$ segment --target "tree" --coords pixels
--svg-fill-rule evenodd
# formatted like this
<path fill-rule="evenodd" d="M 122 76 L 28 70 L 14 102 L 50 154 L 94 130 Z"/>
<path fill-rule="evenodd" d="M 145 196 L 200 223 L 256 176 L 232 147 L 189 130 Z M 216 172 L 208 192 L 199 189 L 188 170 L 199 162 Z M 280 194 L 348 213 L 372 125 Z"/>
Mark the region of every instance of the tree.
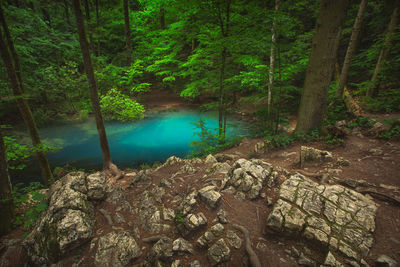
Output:
<path fill-rule="evenodd" d="M 316 28 L 312 43 L 312 47 L 301 98 L 298 114 L 298 120 L 296 128 L 296 132 L 307 132 L 313 129 L 321 127 L 326 108 L 326 102 L 328 91 L 334 68 L 341 30 L 346 14 L 348 4 L 348 0 L 341 0 L 335 1 L 325 0 L 321 0 L 319 12 L 316 24 Z"/>
<path fill-rule="evenodd" d="M 0 223 L 0 236 L 6 234 L 10 231 L 12 226 L 12 222 L 14 218 L 14 207 L 13 203 L 11 185 L 8 170 L 7 160 L 6 157 L 6 153 L 1 127 L 0 128 L 0 212 L 1 216 Z"/>
<path fill-rule="evenodd" d="M 268 116 L 272 115 L 271 114 L 271 108 L 272 90 L 274 85 L 274 81 L 275 61 L 275 48 L 277 43 L 276 38 L 276 21 L 274 18 L 273 23 L 271 30 L 272 34 L 271 39 L 270 60 L 269 76 L 268 91 L 268 97 L 267 101 L 268 109 Z M 280 0 L 275 0 L 275 11 L 278 12 L 280 8 Z"/>
<path fill-rule="evenodd" d="M 371 85 L 368 89 L 367 94 L 367 96 L 376 96 L 378 92 L 379 88 L 378 80 L 378 76 L 381 70 L 383 62 L 386 60 L 391 48 L 393 39 L 393 33 L 395 32 L 397 24 L 398 24 L 399 9 L 400 1 L 396 0 L 395 5 L 388 28 L 387 33 L 385 37 L 384 43 L 379 55 L 372 78 L 371 79 Z"/>
<path fill-rule="evenodd" d="M 0 51 L 3 62 L 6 69 L 7 73 L 19 110 L 30 135 L 40 167 L 45 185 L 49 185 L 53 178 L 47 158 L 42 148 L 42 145 L 36 124 L 29 106 L 23 94 L 23 83 L 20 77 L 20 72 L 18 58 L 15 53 L 14 46 L 10 36 L 7 24 L 3 15 L 3 12 L 0 6 L 0 20 L 9 46 L 8 48 L 4 40 L 2 31 L 0 28 Z"/>
<path fill-rule="evenodd" d="M 123 0 L 124 13 L 125 31 L 126 43 L 126 47 L 128 58 L 128 62 L 130 65 L 131 61 L 131 55 L 132 53 L 131 48 L 130 31 L 129 12 L 129 7 L 128 0 Z"/>
<path fill-rule="evenodd" d="M 75 15 L 77 27 L 83 60 L 85 70 L 89 85 L 91 98 L 92 108 L 95 116 L 97 131 L 98 131 L 101 150 L 102 151 L 103 167 L 104 170 L 110 170 L 114 175 L 120 174 L 115 166 L 112 162 L 103 119 L 100 108 L 99 97 L 92 64 L 90 56 L 89 47 L 85 32 L 83 16 L 81 8 L 80 0 L 73 0 L 73 7 Z"/>
<path fill-rule="evenodd" d="M 368 0 L 362 0 L 359 7 L 355 22 L 353 27 L 352 32 L 346 53 L 345 59 L 344 62 L 339 78 L 339 82 L 337 90 L 336 95 L 339 99 L 343 94 L 344 88 L 346 86 L 347 82 L 348 74 L 352 57 L 356 49 L 356 46 L 359 35 L 361 28 L 362 18 L 368 2 Z"/>

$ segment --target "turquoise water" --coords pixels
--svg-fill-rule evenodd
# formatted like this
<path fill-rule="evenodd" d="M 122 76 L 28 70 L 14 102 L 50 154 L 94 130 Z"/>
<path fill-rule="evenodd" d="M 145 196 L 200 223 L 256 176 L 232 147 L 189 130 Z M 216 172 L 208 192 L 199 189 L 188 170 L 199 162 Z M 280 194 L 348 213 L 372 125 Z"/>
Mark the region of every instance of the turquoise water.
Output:
<path fill-rule="evenodd" d="M 200 139 L 194 134 L 200 130 L 190 123 L 198 122 L 200 118 L 204 119 L 208 128 L 215 129 L 219 126 L 216 113 L 203 113 L 187 110 L 183 111 L 161 113 L 137 122 L 126 123 L 116 122 L 109 122 L 105 125 L 113 162 L 120 168 L 135 167 L 144 163 L 148 164 L 165 161 L 169 157 L 173 155 L 180 157 L 186 157 L 192 149 L 189 142 Z M 76 168 L 95 169 L 100 169 L 102 162 L 101 154 L 95 121 L 93 119 L 84 122 L 50 126 L 40 129 L 42 141 L 49 145 L 63 147 L 56 153 L 47 154 L 51 167 L 70 165 Z M 244 122 L 228 118 L 227 135 L 233 137 L 247 134 L 246 126 Z M 35 163 L 24 171 L 24 175 L 30 176 L 39 174 L 39 169 Z"/>

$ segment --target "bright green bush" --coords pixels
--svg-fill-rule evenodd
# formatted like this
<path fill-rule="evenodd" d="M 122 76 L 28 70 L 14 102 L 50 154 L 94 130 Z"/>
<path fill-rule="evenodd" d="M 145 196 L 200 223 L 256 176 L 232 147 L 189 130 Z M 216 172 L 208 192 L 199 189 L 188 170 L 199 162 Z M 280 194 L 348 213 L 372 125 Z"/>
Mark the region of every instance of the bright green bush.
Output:
<path fill-rule="evenodd" d="M 110 89 L 107 94 L 101 97 L 100 101 L 102 112 L 106 120 L 116 120 L 124 122 L 138 120 L 143 119 L 145 110 L 144 106 L 136 101 L 131 99 L 116 89 Z"/>

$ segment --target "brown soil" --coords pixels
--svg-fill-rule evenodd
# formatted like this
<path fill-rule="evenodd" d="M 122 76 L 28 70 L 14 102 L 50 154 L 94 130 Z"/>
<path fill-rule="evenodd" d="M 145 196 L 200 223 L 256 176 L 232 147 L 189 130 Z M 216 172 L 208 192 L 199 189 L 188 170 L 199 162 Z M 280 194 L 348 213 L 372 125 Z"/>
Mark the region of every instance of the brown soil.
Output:
<path fill-rule="evenodd" d="M 387 141 L 354 136 L 347 136 L 343 145 L 333 148 L 327 147 L 325 143 L 321 142 L 304 143 L 298 142 L 284 149 L 279 149 L 261 154 L 254 154 L 254 145 L 263 139 L 246 139 L 238 146 L 223 152 L 229 154 L 236 154 L 244 158 L 258 158 L 292 172 L 299 170 L 299 152 L 302 145 L 331 151 L 335 159 L 341 157 L 350 162 L 350 166 L 339 166 L 332 162 L 316 167 L 309 167 L 302 170 L 308 173 L 325 173 L 334 170 L 334 176 L 341 178 L 362 179 L 373 184 L 383 184 L 400 187 L 400 141 Z M 263 197 L 253 201 L 241 201 L 226 193 L 222 193 L 223 198 L 220 207 L 227 212 L 230 223 L 241 225 L 249 230 L 252 246 L 259 258 L 263 266 L 299 266 L 289 254 L 288 249 L 293 245 L 300 249 L 304 246 L 296 240 L 285 239 L 265 233 L 266 219 L 272 208 Z M 375 260 L 379 255 L 384 254 L 400 262 L 400 207 L 387 202 L 375 199 L 379 206 L 376 218 L 376 229 L 374 235 L 374 244 L 366 260 L 373 266 Z M 199 189 L 204 185 L 206 170 L 212 164 L 193 164 L 199 170 L 194 174 L 180 174 L 176 179 L 182 178 L 180 183 L 176 182 L 171 188 L 166 188 L 166 193 L 161 201 L 164 206 L 176 209 L 178 204 L 172 202 L 173 197 L 177 195 L 183 196 L 188 193 L 194 188 Z M 107 221 L 98 210 L 102 208 L 114 214 L 115 206 L 103 201 L 96 208 L 95 238 L 114 230 L 125 230 L 132 231 L 132 227 L 127 224 L 122 224 L 112 227 L 108 225 Z M 173 96 L 166 92 L 159 91 L 145 100 L 148 107 L 162 110 L 186 105 L 181 99 Z M 93 266 L 94 256 L 90 250 L 90 242 L 81 248 L 70 252 L 71 256 L 63 261 L 63 266 L 70 266 L 74 263 L 81 261 L 82 266 Z M 141 193 L 145 190 L 150 190 L 152 186 L 148 187 L 144 186 L 128 187 L 131 176 L 126 175 L 116 183 L 125 189 L 129 202 L 133 208 L 137 207 Z M 161 168 L 157 172 L 153 169 L 150 175 L 152 179 L 152 185 L 159 185 L 161 178 L 168 178 L 179 170 L 183 163 L 179 163 L 174 165 Z M 246 255 L 243 243 L 240 249 L 231 248 L 231 261 L 220 266 L 244 266 Z M 196 247 L 194 255 L 174 256 L 174 259 L 181 259 L 186 264 L 196 259 L 200 261 L 203 266 L 209 266 L 205 251 Z M 24 266 L 27 257 L 21 249 L 17 249 L 11 257 L 13 266 Z M 214 225 L 213 221 L 216 217 L 217 210 L 211 211 L 200 204 L 200 208 L 196 212 L 203 212 L 208 221 L 208 226 Z M 136 260 L 131 265 L 142 261 L 152 245 L 137 239 L 139 245 L 142 249 L 142 257 Z M 22 229 L 18 229 L 7 236 L 2 237 L 0 241 L 5 239 L 22 238 Z M 264 188 L 263 193 L 274 202 L 277 191 Z M 127 222 L 134 222 L 137 217 L 127 212 L 122 212 Z M 205 231 L 201 231 L 187 239 L 193 243 Z M 174 240 L 179 236 L 172 231 L 166 234 Z M 6 251 L 0 247 L 0 257 Z M 141 238 L 148 237 L 141 230 Z M 240 232 L 236 231 L 243 241 L 243 236 Z M 234 230 L 229 223 L 226 228 Z M 285 179 L 280 171 L 280 180 Z"/>

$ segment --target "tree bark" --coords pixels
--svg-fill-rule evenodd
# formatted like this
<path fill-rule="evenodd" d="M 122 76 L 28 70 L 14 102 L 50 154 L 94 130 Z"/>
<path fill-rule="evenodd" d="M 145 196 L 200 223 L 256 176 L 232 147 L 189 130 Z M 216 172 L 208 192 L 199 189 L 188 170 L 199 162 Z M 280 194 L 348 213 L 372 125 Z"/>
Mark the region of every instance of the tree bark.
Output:
<path fill-rule="evenodd" d="M 165 10 L 163 4 L 161 4 L 160 9 L 160 25 L 161 29 L 165 29 Z"/>
<path fill-rule="evenodd" d="M 276 20 L 274 17 L 273 24 L 271 29 L 272 35 L 271 39 L 270 60 L 269 78 L 268 91 L 268 96 L 267 103 L 268 107 L 267 108 L 268 116 L 270 116 L 271 112 L 272 91 L 273 90 L 274 82 L 275 61 L 275 57 L 276 37 Z M 275 0 L 275 12 L 279 11 L 280 7 L 280 0 Z"/>
<path fill-rule="evenodd" d="M 99 0 L 95 0 L 96 17 L 96 28 L 97 42 L 97 46 L 96 55 L 99 56 L 100 56 L 101 52 L 100 54 L 100 46 L 99 29 Z"/>
<path fill-rule="evenodd" d="M 224 84 L 227 53 L 227 49 L 224 44 L 221 54 L 221 66 L 220 70 L 219 93 L 219 105 L 218 109 L 219 121 L 219 143 L 225 143 L 226 119 L 227 119 L 226 112 L 227 106 L 226 108 L 225 97 L 226 99 Z M 232 1 L 228 0 L 226 7 L 226 18 L 225 23 L 222 17 L 222 12 L 220 7 L 217 3 L 217 13 L 220 25 L 221 34 L 223 38 L 229 37 L 230 11 L 230 5 Z"/>
<path fill-rule="evenodd" d="M 85 70 L 87 77 L 90 89 L 92 108 L 95 116 L 97 129 L 99 136 L 100 145 L 102 153 L 103 165 L 103 169 L 110 169 L 112 164 L 110 152 L 103 120 L 101 113 L 97 87 L 95 79 L 89 51 L 89 45 L 87 40 L 85 31 L 82 10 L 81 12 L 80 0 L 73 0 L 73 7 L 75 15 L 79 38 Z"/>
<path fill-rule="evenodd" d="M 70 26 L 71 24 L 69 9 L 68 5 L 67 0 L 63 0 L 64 7 L 66 19 L 67 19 L 67 22 Z"/>
<path fill-rule="evenodd" d="M 0 223 L 0 236 L 4 235 L 11 231 L 12 227 L 12 222 L 14 218 L 14 208 L 12 196 L 12 192 L 10 180 L 8 170 L 6 155 L 6 151 L 3 139 L 2 131 L 0 126 L 0 212 L 1 216 Z"/>
<path fill-rule="evenodd" d="M 378 77 L 382 67 L 382 63 L 386 60 L 391 48 L 393 39 L 393 34 L 395 31 L 398 21 L 399 6 L 400 2 L 399 0 L 397 0 L 395 4 L 395 8 L 394 8 L 388 28 L 387 34 L 386 34 L 383 46 L 380 52 L 376 66 L 373 75 L 371 79 L 371 85 L 367 92 L 366 96 L 375 96 L 377 95 L 379 90 Z"/>
<path fill-rule="evenodd" d="M 85 15 L 87 23 L 87 28 L 89 35 L 89 46 L 91 51 L 93 52 L 94 50 L 93 38 L 92 29 L 90 21 L 91 20 L 90 15 L 90 9 L 89 2 L 88 0 L 84 0 L 85 11 Z"/>
<path fill-rule="evenodd" d="M 343 66 L 340 74 L 338 87 L 337 90 L 336 95 L 339 99 L 343 94 L 344 88 L 346 86 L 347 82 L 348 74 L 352 57 L 356 49 L 357 42 L 361 28 L 363 15 L 367 5 L 368 1 L 369 0 L 362 0 L 360 4 L 356 19 L 353 26 L 352 32 L 346 54 Z"/>
<path fill-rule="evenodd" d="M 130 30 L 129 11 L 129 7 L 128 0 L 123 0 L 124 12 L 125 29 L 126 43 L 126 47 L 128 58 L 129 65 L 131 62 L 131 53 L 132 55 L 131 46 L 131 42 L 130 38 L 131 38 L 130 34 Z"/>
<path fill-rule="evenodd" d="M 316 24 L 316 31 L 312 43 L 311 55 L 310 56 L 298 114 L 298 122 L 296 128 L 296 132 L 306 132 L 320 127 L 322 123 L 325 112 L 327 95 L 335 64 L 341 30 L 346 14 L 348 4 L 348 0 L 341 0 L 335 1 L 325 0 L 321 0 L 319 12 Z"/>
<path fill-rule="evenodd" d="M 33 145 L 36 151 L 36 154 L 42 174 L 43 179 L 46 186 L 48 186 L 53 179 L 52 173 L 45 153 L 42 148 L 42 145 L 37 127 L 28 104 L 23 96 L 22 83 L 18 78 L 17 72 L 12 62 L 18 62 L 18 58 L 13 60 L 13 55 L 9 51 L 3 38 L 3 34 L 0 28 L 0 51 L 3 62 L 6 69 L 13 93 L 16 98 L 17 105 L 20 111 L 22 117 L 30 135 Z M 7 32 L 8 30 L 6 24 L 2 24 L 2 28 Z M 12 44 L 12 39 L 7 42 Z"/>

